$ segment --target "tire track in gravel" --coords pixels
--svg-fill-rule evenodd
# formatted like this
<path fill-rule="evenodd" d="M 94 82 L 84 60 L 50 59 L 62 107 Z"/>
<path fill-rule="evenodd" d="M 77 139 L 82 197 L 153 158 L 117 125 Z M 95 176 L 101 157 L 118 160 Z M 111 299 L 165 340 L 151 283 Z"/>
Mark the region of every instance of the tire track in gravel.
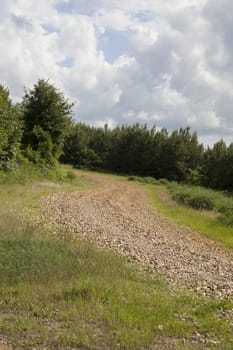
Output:
<path fill-rule="evenodd" d="M 53 233 L 58 234 L 64 233 L 70 235 L 77 235 L 90 241 L 99 247 L 110 248 L 136 261 L 148 264 L 162 274 L 172 283 L 178 282 L 182 286 L 194 289 L 201 292 L 205 295 L 214 296 L 221 299 L 233 297 L 233 254 L 225 251 L 220 248 L 212 241 L 202 236 L 188 228 L 170 223 L 150 206 L 146 193 L 142 187 L 106 177 L 95 175 L 85 175 L 105 186 L 103 189 L 94 191 L 52 194 L 42 198 L 41 202 L 43 207 L 43 217 L 49 217 L 50 222 L 62 226 L 63 230 L 59 229 Z"/>

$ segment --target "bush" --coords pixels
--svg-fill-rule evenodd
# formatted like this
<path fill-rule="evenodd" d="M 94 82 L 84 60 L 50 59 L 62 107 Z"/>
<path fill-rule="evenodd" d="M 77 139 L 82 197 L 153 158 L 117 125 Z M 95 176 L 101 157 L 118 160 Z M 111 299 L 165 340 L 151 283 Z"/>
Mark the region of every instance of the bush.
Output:
<path fill-rule="evenodd" d="M 44 180 L 58 181 L 62 181 L 64 176 L 61 171 L 58 165 L 50 166 L 44 162 L 40 164 L 33 164 L 26 159 L 21 158 L 21 163 L 12 171 L 0 171 L 0 184 L 27 184 L 36 181 L 46 179 Z M 66 178 L 70 181 L 70 175 Z"/>
<path fill-rule="evenodd" d="M 213 210 L 214 208 L 214 203 L 212 199 L 213 198 L 208 197 L 204 195 L 198 193 L 192 197 L 189 198 L 188 205 L 196 209 Z"/>
<path fill-rule="evenodd" d="M 182 185 L 175 183 L 169 183 L 168 188 L 174 200 L 175 200 L 179 203 L 189 206 L 196 209 L 213 210 L 213 209 L 219 212 L 223 213 L 229 209 L 233 209 L 233 198 L 223 193 L 208 189 L 198 186 L 194 186 Z"/>
<path fill-rule="evenodd" d="M 169 185 L 169 181 L 166 179 L 162 178 L 158 180 L 158 183 L 162 185 L 166 185 L 165 186 Z"/>
<path fill-rule="evenodd" d="M 158 182 L 155 178 L 151 177 L 144 177 L 144 181 L 149 184 L 158 184 Z"/>
<path fill-rule="evenodd" d="M 156 179 L 152 177 L 145 177 L 133 176 L 129 176 L 128 179 L 128 181 L 134 181 L 142 183 L 151 184 L 156 184 L 158 183 Z"/>
<path fill-rule="evenodd" d="M 207 196 L 204 194 L 193 191 L 192 189 L 181 192 L 177 192 L 173 194 L 173 198 L 178 202 L 182 204 L 184 204 L 193 208 L 198 209 L 212 210 L 214 208 L 214 204 L 212 198 Z"/>
<path fill-rule="evenodd" d="M 128 179 L 128 181 L 138 181 L 138 177 L 134 176 L 129 176 Z"/>

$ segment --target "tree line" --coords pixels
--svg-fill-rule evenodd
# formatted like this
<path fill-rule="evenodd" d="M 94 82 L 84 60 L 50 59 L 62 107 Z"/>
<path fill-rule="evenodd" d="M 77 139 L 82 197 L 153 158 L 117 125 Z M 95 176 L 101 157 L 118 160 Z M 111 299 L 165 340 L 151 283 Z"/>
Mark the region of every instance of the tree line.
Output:
<path fill-rule="evenodd" d="M 65 98 L 63 93 L 54 87 L 49 81 L 40 80 L 30 89 L 26 90 L 21 102 L 16 104 L 12 103 L 8 89 L 0 84 L 0 170 L 11 171 L 22 162 L 29 161 L 33 163 L 54 166 L 60 161 L 79 167 L 104 170 L 122 174 L 130 174 L 142 176 L 149 176 L 210 187 L 221 190 L 233 190 L 233 142 L 228 147 L 222 139 L 211 147 L 205 148 L 198 140 L 197 132 L 191 132 L 189 127 L 181 128 L 170 133 L 165 129 L 159 130 L 155 127 L 149 128 L 145 125 L 136 124 L 132 125 L 123 125 L 110 129 L 107 124 L 102 127 L 94 127 L 79 122 L 75 122 L 72 118 L 72 104 Z"/>

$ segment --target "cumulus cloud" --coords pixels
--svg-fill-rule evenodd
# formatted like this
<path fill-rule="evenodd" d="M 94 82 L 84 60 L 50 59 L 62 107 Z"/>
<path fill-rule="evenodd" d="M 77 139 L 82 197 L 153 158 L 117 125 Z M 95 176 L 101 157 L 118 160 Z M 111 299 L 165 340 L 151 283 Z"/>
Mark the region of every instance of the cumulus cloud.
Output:
<path fill-rule="evenodd" d="M 233 6 L 230 0 L 177 0 L 174 4 L 174 0 L 131 0 L 124 2 L 113 0 L 43 0 L 36 2 L 25 0 L 2 0 L 0 16 L 0 81 L 9 87 L 15 100 L 22 96 L 24 85 L 30 87 L 40 78 L 48 78 L 72 100 L 76 102 L 75 119 L 98 125 L 107 121 L 111 124 L 140 122 L 172 129 L 189 125 L 193 130 L 197 130 L 202 142 L 211 143 L 223 137 L 228 142 L 232 142 L 233 122 L 231 112 L 233 105 L 233 62 L 232 58 L 233 48 L 231 37 L 233 26 L 230 14 Z M 109 41 L 105 46 L 103 40 Z"/>

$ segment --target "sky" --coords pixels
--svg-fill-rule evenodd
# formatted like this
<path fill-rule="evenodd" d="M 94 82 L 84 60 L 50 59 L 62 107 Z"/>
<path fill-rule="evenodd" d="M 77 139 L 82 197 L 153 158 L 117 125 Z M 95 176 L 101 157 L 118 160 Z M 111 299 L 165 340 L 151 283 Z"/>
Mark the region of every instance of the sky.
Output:
<path fill-rule="evenodd" d="M 66 95 L 68 99 L 75 103 L 73 119 L 101 127 L 107 122 L 110 127 L 120 124 L 145 123 L 149 126 L 156 125 L 158 129 L 165 127 L 170 131 L 182 127 L 190 126 L 192 131 L 197 131 L 200 141 L 208 146 L 223 138 L 227 144 L 233 141 L 233 18 L 233 0 L 126 0 L 1 0 L 0 19 L 0 82 L 9 88 L 13 101 L 20 101 L 24 93 L 24 88 L 31 88 L 40 79 L 47 79 Z"/>

